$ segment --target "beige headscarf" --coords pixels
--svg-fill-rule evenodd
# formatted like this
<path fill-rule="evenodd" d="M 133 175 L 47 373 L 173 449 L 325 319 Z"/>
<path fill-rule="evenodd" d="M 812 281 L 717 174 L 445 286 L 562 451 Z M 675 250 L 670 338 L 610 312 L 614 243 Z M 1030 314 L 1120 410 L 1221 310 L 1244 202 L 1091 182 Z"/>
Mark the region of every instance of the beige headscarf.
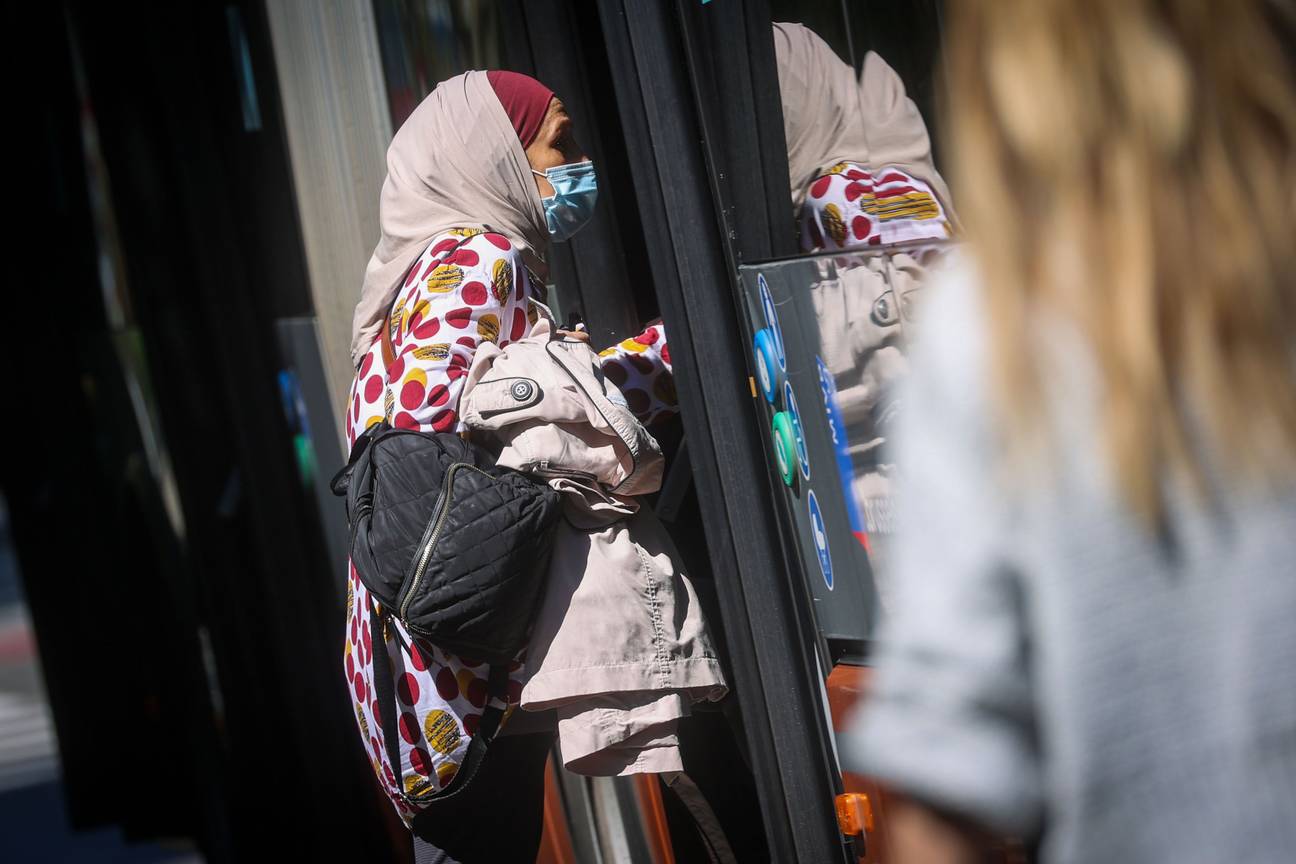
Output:
<path fill-rule="evenodd" d="M 907 96 L 902 80 L 876 52 L 868 51 L 858 83 L 850 65 L 841 60 L 817 34 L 799 23 L 774 23 L 774 36 L 789 163 L 789 176 L 794 206 L 799 213 L 807 187 L 818 172 L 841 161 L 851 161 L 879 169 L 890 164 L 929 184 L 951 217 L 948 188 L 933 163 L 928 132 L 917 106 Z"/>
<path fill-rule="evenodd" d="M 366 268 L 362 291 L 353 319 L 351 359 L 357 365 L 379 335 L 381 323 L 409 269 L 437 234 L 455 227 L 479 228 L 503 234 L 520 249 L 527 264 L 543 278 L 548 235 L 538 192 L 518 135 L 483 71 L 470 71 L 440 83 L 419 105 L 394 136 L 387 153 L 387 174 L 380 197 L 380 239 Z"/>
<path fill-rule="evenodd" d="M 851 66 L 842 61 L 818 35 L 799 23 L 774 23 L 774 38 L 789 164 L 789 176 L 794 206 L 799 212 L 808 185 L 820 170 L 841 161 L 852 161 L 868 165 L 870 150 L 865 131 L 858 84 Z"/>

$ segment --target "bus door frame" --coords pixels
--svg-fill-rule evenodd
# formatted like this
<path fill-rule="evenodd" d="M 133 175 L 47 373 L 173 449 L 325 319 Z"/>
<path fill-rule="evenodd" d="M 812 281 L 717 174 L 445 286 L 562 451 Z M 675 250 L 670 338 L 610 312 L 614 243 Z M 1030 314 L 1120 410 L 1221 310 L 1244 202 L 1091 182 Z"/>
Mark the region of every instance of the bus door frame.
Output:
<path fill-rule="evenodd" d="M 788 543 L 751 388 L 750 345 L 738 308 L 738 264 L 794 254 L 796 249 L 768 4 L 763 0 L 703 4 L 697 0 L 599 0 L 598 7 L 628 155 L 636 170 L 636 198 L 658 299 L 669 335 L 676 383 L 728 644 L 736 694 L 741 708 L 773 861 L 853 861 L 834 817 L 834 796 L 843 790 L 823 695 L 823 678 L 827 665 L 798 560 Z"/>

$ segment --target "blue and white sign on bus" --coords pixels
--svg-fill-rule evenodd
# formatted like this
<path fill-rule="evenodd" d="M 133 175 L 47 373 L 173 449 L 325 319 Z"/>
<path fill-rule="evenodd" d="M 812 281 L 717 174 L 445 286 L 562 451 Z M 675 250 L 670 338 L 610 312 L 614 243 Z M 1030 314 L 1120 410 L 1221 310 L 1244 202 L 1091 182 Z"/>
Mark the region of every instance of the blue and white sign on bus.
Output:
<path fill-rule="evenodd" d="M 807 481 L 810 479 L 810 469 L 808 451 L 794 391 L 789 381 L 784 383 L 784 393 L 785 409 L 791 422 L 794 443 L 802 478 Z"/>
<path fill-rule="evenodd" d="M 774 404 L 777 397 L 777 385 L 778 373 L 775 356 L 775 350 L 770 328 L 760 329 L 754 336 L 754 352 L 756 376 L 760 391 L 767 403 Z"/>
<path fill-rule="evenodd" d="M 780 371 L 786 374 L 786 356 L 783 338 L 777 314 L 767 282 L 763 274 L 758 274 L 758 282 L 761 304 L 767 326 L 771 333 L 775 355 Z"/>
<path fill-rule="evenodd" d="M 848 442 L 845 425 L 839 408 L 834 377 L 820 357 L 816 356 L 821 394 L 827 423 L 833 445 L 846 513 L 853 533 L 863 542 L 867 530 L 858 508 L 853 490 L 854 470 L 848 447 Z"/>
<path fill-rule="evenodd" d="M 828 589 L 832 590 L 834 585 L 832 560 L 828 544 L 828 538 L 825 523 L 817 499 L 813 490 L 808 491 L 808 506 L 810 525 L 815 548 L 822 575 Z"/>

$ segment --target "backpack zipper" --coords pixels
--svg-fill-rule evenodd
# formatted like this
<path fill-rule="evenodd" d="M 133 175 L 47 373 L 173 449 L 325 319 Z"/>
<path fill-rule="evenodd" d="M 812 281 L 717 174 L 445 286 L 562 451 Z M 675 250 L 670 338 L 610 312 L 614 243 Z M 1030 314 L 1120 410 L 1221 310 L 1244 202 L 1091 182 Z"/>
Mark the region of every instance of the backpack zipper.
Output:
<path fill-rule="evenodd" d="M 489 478 L 494 479 L 489 473 L 469 463 L 455 462 L 446 472 L 437 502 L 433 509 L 433 517 L 425 534 L 425 540 L 420 551 L 419 561 L 411 577 L 411 583 L 400 603 L 400 617 L 404 620 L 407 616 L 408 608 L 424 574 L 426 568 L 449 513 L 453 498 L 453 478 L 460 469 L 467 469 L 475 471 Z"/>

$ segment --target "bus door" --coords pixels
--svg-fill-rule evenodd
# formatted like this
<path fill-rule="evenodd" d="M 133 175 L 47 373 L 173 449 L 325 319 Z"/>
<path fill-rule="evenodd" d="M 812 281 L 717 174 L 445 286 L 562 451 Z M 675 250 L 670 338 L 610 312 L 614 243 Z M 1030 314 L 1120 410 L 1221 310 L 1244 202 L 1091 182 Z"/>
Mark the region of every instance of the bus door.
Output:
<path fill-rule="evenodd" d="M 892 470 L 884 440 L 899 407 L 892 398 L 904 370 L 903 336 L 926 286 L 948 259 L 956 222 L 939 170 L 939 142 L 932 109 L 940 50 L 941 4 L 935 0 L 905 4 L 708 0 L 663 3 L 600 0 L 599 11 L 655 289 L 668 330 L 688 449 L 753 769 L 761 795 L 761 814 L 774 861 L 880 860 L 885 851 L 885 802 L 864 778 L 843 775 L 833 740 L 866 684 L 869 644 L 885 606 Z M 840 207 L 806 210 L 792 185 L 773 30 L 774 21 L 804 24 L 857 80 L 866 70 L 895 77 L 913 106 L 906 131 L 931 142 L 925 154 L 891 172 L 861 152 L 852 166 L 818 166 L 842 180 L 869 181 L 848 192 L 858 221 Z"/>

